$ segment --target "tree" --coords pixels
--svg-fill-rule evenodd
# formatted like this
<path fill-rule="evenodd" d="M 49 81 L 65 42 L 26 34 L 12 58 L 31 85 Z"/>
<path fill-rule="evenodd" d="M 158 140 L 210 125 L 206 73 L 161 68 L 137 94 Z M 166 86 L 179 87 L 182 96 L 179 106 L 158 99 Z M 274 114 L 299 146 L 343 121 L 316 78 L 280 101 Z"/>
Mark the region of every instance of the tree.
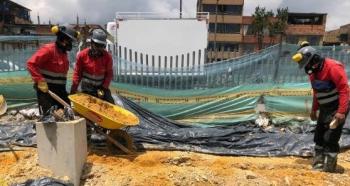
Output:
<path fill-rule="evenodd" d="M 258 41 L 258 50 L 261 50 L 263 47 L 264 34 L 265 32 L 269 27 L 269 26 L 271 23 L 270 21 L 274 14 L 270 9 L 270 11 L 266 11 L 266 9 L 267 8 L 258 6 L 258 7 L 255 8 L 255 11 L 253 15 L 252 14 L 253 19 L 252 26 L 252 30 L 255 36 L 257 37 Z"/>
<path fill-rule="evenodd" d="M 277 35 L 283 36 L 287 27 L 288 15 L 288 7 L 284 8 L 279 8 L 277 9 L 277 13 L 274 19 L 270 20 L 268 27 L 270 40 L 270 45 L 275 43 L 274 40 Z"/>

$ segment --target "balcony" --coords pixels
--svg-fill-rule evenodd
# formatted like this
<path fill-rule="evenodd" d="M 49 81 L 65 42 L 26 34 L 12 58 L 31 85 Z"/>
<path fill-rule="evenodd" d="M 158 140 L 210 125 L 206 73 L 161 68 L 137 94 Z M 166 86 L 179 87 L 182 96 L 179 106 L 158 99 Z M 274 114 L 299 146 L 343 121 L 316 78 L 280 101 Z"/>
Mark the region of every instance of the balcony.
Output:
<path fill-rule="evenodd" d="M 248 36 L 244 36 L 242 40 L 242 43 L 249 44 L 255 44 L 259 41 L 257 41 L 257 37 L 256 37 L 253 35 L 246 35 Z M 277 44 L 279 41 L 280 37 L 278 36 L 274 37 L 264 36 L 263 43 L 264 44 Z"/>
<path fill-rule="evenodd" d="M 325 25 L 294 25 L 290 24 L 287 29 L 286 32 L 287 35 L 324 35 L 325 33 Z"/>
<path fill-rule="evenodd" d="M 244 0 L 220 0 L 218 4 L 223 5 L 242 5 L 244 4 Z M 202 0 L 202 4 L 216 4 L 217 2 L 217 0 Z"/>
<path fill-rule="evenodd" d="M 208 51 L 207 56 L 209 59 L 209 61 L 214 61 L 216 59 L 224 60 L 225 59 L 230 59 L 238 57 L 242 55 L 239 51 L 216 51 L 218 52 L 212 51 Z"/>
<path fill-rule="evenodd" d="M 210 15 L 209 18 L 209 22 L 211 23 L 215 23 L 216 19 L 217 19 L 217 23 L 234 23 L 241 24 L 242 22 L 242 16 L 238 16 L 226 15 L 217 15 L 217 18 L 216 16 L 216 15 Z"/>
<path fill-rule="evenodd" d="M 219 42 L 241 42 L 242 40 L 242 35 L 240 34 L 223 34 L 217 33 L 216 36 L 216 41 Z M 214 41 L 215 35 L 214 33 L 209 33 L 209 41 Z"/>

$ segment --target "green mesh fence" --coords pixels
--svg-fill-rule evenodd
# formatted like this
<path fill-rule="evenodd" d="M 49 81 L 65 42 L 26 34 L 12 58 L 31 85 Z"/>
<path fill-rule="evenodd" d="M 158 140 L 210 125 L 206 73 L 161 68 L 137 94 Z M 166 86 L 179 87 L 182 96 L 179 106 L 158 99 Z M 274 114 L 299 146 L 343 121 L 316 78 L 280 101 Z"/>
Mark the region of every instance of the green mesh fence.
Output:
<path fill-rule="evenodd" d="M 153 65 L 151 55 L 147 61 L 144 55 L 142 64 L 139 56 L 137 61 L 126 60 L 114 55 L 114 80 L 111 86 L 112 91 L 131 99 L 148 109 L 163 116 L 190 124 L 205 125 L 229 125 L 236 122 L 254 119 L 257 115 L 255 109 L 259 100 L 264 101 L 267 110 L 273 117 L 301 116 L 307 117 L 311 107 L 311 89 L 304 71 L 298 69 L 296 64 L 291 61 L 291 57 L 295 52 L 298 46 L 285 44 L 281 46 L 277 45 L 258 52 L 243 56 L 239 58 L 222 61 L 215 63 L 201 65 L 183 66 L 179 65 L 182 55 L 178 56 L 178 64 L 176 65 L 175 55 L 171 64 L 157 66 Z M 13 48 L 0 50 L 0 94 L 4 95 L 11 107 L 26 105 L 35 102 L 35 96 L 30 76 L 26 70 L 25 62 L 37 49 L 37 47 L 29 47 L 25 48 Z M 331 57 L 340 61 L 346 66 L 346 70 L 349 76 L 349 63 L 350 47 L 315 47 L 321 51 L 322 55 Z M 71 67 L 73 66 L 76 52 L 70 52 Z M 192 59 L 192 52 L 188 58 Z M 184 55 L 187 63 L 187 55 Z"/>

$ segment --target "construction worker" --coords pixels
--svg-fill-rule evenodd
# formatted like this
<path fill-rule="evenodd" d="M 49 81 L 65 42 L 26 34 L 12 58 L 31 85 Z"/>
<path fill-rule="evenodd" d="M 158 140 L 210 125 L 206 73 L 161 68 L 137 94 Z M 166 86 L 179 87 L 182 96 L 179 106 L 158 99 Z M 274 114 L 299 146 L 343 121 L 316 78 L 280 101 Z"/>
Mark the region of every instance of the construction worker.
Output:
<path fill-rule="evenodd" d="M 72 50 L 73 44 L 77 40 L 79 33 L 73 27 L 69 25 L 63 26 L 56 26 L 52 27 L 51 31 L 57 36 L 56 41 L 45 45 L 38 50 L 27 62 L 27 68 L 31 75 L 34 82 L 34 89 L 36 90 L 38 102 L 41 114 L 45 114 L 52 106 L 56 105 L 60 108 L 64 107 L 48 95 L 48 90 L 49 90 L 56 94 L 64 100 L 69 103 L 68 95 L 66 90 L 66 86 L 67 74 L 69 67 L 69 62 L 67 52 Z"/>
<path fill-rule="evenodd" d="M 312 166 L 316 170 L 322 170 L 326 172 L 335 172 L 337 163 L 337 156 L 339 152 L 339 141 L 344 123 L 345 123 L 345 119 L 348 113 L 349 95 L 348 79 L 343 65 L 339 62 L 333 59 L 321 57 L 317 50 L 310 46 L 304 46 L 292 57 L 294 61 L 298 63 L 300 69 L 304 69 L 306 74 L 308 74 L 310 79 L 313 91 L 313 101 L 312 110 L 310 116 L 311 120 L 317 121 L 314 137 L 315 147 L 315 154 Z M 317 115 L 317 111 L 319 111 L 318 117 Z"/>
<path fill-rule="evenodd" d="M 111 54 L 105 50 L 107 42 L 107 35 L 103 30 L 99 29 L 93 29 L 92 32 L 91 39 L 89 39 L 91 43 L 90 47 L 83 50 L 78 54 L 77 59 L 74 70 L 72 87 L 71 88 L 71 95 L 77 92 L 78 87 L 81 81 L 81 88 L 82 92 L 97 97 L 114 104 L 113 98 L 109 89 L 109 86 L 113 76 L 113 71 L 112 67 L 113 63 Z"/>

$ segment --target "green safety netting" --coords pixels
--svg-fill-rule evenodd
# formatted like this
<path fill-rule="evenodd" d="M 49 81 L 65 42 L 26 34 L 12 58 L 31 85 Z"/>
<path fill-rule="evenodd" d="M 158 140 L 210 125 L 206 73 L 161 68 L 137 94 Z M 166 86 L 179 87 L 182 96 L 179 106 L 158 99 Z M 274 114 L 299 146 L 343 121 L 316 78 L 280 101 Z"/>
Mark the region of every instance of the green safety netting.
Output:
<path fill-rule="evenodd" d="M 114 56 L 114 64 L 115 76 L 111 87 L 114 92 L 131 99 L 145 108 L 162 116 L 191 124 L 214 125 L 227 125 L 256 118 L 257 114 L 255 109 L 258 102 L 263 102 L 271 116 L 277 117 L 302 116 L 307 116 L 311 106 L 311 89 L 304 72 L 297 69 L 297 65 L 290 60 L 292 55 L 297 49 L 296 45 L 283 44 L 270 47 L 264 50 L 237 58 L 204 65 L 200 65 L 189 68 L 169 66 L 160 68 L 135 62 L 131 62 Z M 35 52 L 36 48 L 29 48 L 0 50 L 0 94 L 4 95 L 10 107 L 21 106 L 35 102 L 35 96 L 30 77 L 25 69 L 25 61 Z M 349 76 L 349 63 L 350 47 L 316 47 L 322 54 L 339 60 L 345 65 Z M 73 66 L 76 52 L 70 52 L 70 58 Z"/>

